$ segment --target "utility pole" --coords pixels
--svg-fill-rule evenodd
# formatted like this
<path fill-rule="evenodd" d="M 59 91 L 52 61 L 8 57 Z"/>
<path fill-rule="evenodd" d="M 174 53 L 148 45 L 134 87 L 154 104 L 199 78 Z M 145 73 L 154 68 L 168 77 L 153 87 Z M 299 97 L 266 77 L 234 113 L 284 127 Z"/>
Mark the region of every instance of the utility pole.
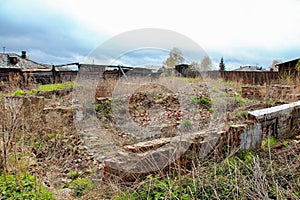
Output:
<path fill-rule="evenodd" d="M 4 45 L 3 49 L 3 53 L 5 53 L 5 51 L 6 47 Z"/>

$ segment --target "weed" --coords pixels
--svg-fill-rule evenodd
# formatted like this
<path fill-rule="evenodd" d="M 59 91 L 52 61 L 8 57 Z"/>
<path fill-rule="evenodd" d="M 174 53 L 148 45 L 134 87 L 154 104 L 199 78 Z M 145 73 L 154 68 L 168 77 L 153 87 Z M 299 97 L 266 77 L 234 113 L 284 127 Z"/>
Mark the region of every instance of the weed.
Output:
<path fill-rule="evenodd" d="M 95 107 L 95 111 L 98 112 L 102 109 L 101 108 L 99 104 L 96 104 Z"/>
<path fill-rule="evenodd" d="M 159 93 L 155 96 L 159 99 L 161 99 L 162 95 L 163 94 Z"/>
<path fill-rule="evenodd" d="M 58 139 L 62 137 L 63 135 L 63 133 L 51 133 L 47 135 L 45 139 L 48 140 L 54 139 Z"/>
<path fill-rule="evenodd" d="M 247 102 L 249 100 L 247 98 L 243 98 L 239 95 L 237 95 L 233 98 L 235 98 L 235 103 L 239 103 L 243 104 Z"/>
<path fill-rule="evenodd" d="M 93 189 L 94 186 L 91 181 L 86 178 L 79 178 L 75 180 L 70 184 L 70 187 L 73 191 L 75 196 L 77 197 L 81 197 L 82 196 Z"/>
<path fill-rule="evenodd" d="M 1 199 L 41 199 L 50 200 L 54 199 L 53 194 L 45 189 L 39 182 L 36 178 L 28 174 L 22 174 L 18 177 L 14 175 L 5 175 L 7 176 L 1 175 L 0 178 L 0 195 Z"/>
<path fill-rule="evenodd" d="M 11 95 L 14 96 L 25 96 L 26 94 L 26 92 L 22 90 L 18 90 L 16 91 Z"/>
<path fill-rule="evenodd" d="M 277 145 L 278 145 L 280 141 L 276 138 L 277 137 L 272 136 L 270 137 L 269 137 L 262 141 L 262 147 L 265 148 L 272 148 Z"/>
<path fill-rule="evenodd" d="M 238 109 L 234 111 L 234 116 L 240 119 L 247 119 L 248 113 L 247 111 Z"/>
<path fill-rule="evenodd" d="M 207 97 L 202 97 L 198 99 L 198 105 L 208 108 L 210 108 L 212 105 L 211 99 Z"/>
<path fill-rule="evenodd" d="M 220 90 L 216 88 L 212 88 L 211 91 L 215 93 L 219 93 L 220 91 Z"/>
<path fill-rule="evenodd" d="M 274 106 L 275 102 L 273 99 L 269 99 L 267 102 L 268 107 L 270 107 Z"/>
<path fill-rule="evenodd" d="M 29 97 L 30 96 L 34 96 L 39 90 L 35 89 L 32 89 L 32 90 L 28 92 Z"/>
<path fill-rule="evenodd" d="M 207 97 L 202 97 L 198 98 L 197 96 L 190 96 L 191 103 L 195 104 L 196 103 L 201 107 L 210 108 L 212 105 L 211 99 Z"/>
<path fill-rule="evenodd" d="M 181 126 L 186 130 L 190 130 L 192 126 L 192 122 L 189 120 L 184 120 L 181 122 Z"/>
<path fill-rule="evenodd" d="M 34 96 L 36 93 L 46 91 L 51 91 L 73 87 L 74 85 L 74 83 L 70 82 L 69 83 L 53 84 L 44 85 L 40 85 L 37 89 L 33 89 L 29 91 L 19 90 L 15 91 L 12 95 L 13 96 L 23 96 L 27 95 L 30 96 Z"/>
<path fill-rule="evenodd" d="M 94 172 L 94 170 L 92 169 L 87 169 L 86 168 L 85 173 L 89 174 L 93 174 Z"/>
<path fill-rule="evenodd" d="M 68 87 L 73 87 L 74 85 L 74 83 L 70 82 L 69 83 L 53 84 L 44 85 L 40 85 L 37 90 L 38 91 L 51 91 L 61 89 L 70 88 Z"/>
<path fill-rule="evenodd" d="M 191 99 L 191 103 L 194 103 L 192 104 L 196 103 L 197 97 L 195 96 L 191 96 L 190 99 Z"/>
<path fill-rule="evenodd" d="M 69 172 L 69 177 L 73 180 L 77 179 L 79 177 L 79 173 L 76 171 L 73 171 Z"/>

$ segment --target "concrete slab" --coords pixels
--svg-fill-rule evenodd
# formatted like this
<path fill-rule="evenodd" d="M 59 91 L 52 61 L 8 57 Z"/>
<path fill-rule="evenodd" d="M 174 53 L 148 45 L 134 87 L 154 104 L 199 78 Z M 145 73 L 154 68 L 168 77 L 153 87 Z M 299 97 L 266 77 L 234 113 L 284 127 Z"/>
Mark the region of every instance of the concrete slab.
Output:
<path fill-rule="evenodd" d="M 252 111 L 250 111 L 247 113 L 253 116 L 258 120 L 261 120 L 267 118 L 275 117 L 281 113 L 290 112 L 294 109 L 299 109 L 300 107 L 300 101 L 296 101 L 298 102 L 294 102 L 287 104 L 282 105 L 269 108 Z"/>

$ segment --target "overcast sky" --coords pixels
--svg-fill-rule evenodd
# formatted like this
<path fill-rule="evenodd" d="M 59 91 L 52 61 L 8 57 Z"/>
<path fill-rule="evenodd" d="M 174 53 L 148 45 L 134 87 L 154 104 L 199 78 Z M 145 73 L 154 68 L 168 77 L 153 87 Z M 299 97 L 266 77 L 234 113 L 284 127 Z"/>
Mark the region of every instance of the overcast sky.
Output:
<path fill-rule="evenodd" d="M 5 48 L 6 52 L 14 52 L 19 53 L 25 49 L 30 59 L 47 64 L 59 64 L 71 62 L 84 62 L 87 55 L 106 41 L 119 34 L 136 29 L 147 28 L 158 28 L 171 30 L 179 33 L 189 38 L 201 46 L 216 66 L 223 55 L 227 68 L 232 69 L 244 65 L 257 65 L 266 68 L 276 59 L 284 61 L 300 57 L 300 0 L 251 0 L 247 1 L 233 0 L 220 1 L 214 0 L 203 1 L 199 0 L 171 1 L 153 0 L 149 1 L 133 0 L 111 0 L 103 1 L 81 0 L 76 1 L 72 0 L 0 0 L 0 45 Z M 159 55 L 150 50 L 145 60 L 145 53 L 136 53 L 125 56 L 121 63 L 132 65 L 152 65 L 161 64 L 168 55 L 164 50 Z"/>

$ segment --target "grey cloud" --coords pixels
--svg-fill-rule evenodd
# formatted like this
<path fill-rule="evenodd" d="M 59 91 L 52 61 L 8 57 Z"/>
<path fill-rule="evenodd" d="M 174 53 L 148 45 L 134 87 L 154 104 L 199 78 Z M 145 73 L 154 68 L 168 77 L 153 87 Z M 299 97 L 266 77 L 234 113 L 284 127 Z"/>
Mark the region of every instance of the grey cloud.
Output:
<path fill-rule="evenodd" d="M 1 23 L 0 35 L 1 47 L 6 47 L 6 51 L 19 53 L 22 49 L 32 53 L 31 58 L 39 62 L 50 63 L 59 63 L 62 61 L 74 62 L 76 55 L 86 56 L 92 50 L 93 44 L 93 38 L 97 38 L 97 36 L 91 32 L 86 31 L 79 25 L 73 22 L 69 19 L 51 12 L 49 12 L 38 18 L 34 19 L 24 16 L 24 20 L 19 20 L 19 16 L 15 13 L 8 15 L 0 16 L 0 25 Z M 86 36 L 80 33 L 85 31 Z M 21 14 L 26 15 L 26 12 Z M 1 12 L 5 14 L 6 12 Z"/>

